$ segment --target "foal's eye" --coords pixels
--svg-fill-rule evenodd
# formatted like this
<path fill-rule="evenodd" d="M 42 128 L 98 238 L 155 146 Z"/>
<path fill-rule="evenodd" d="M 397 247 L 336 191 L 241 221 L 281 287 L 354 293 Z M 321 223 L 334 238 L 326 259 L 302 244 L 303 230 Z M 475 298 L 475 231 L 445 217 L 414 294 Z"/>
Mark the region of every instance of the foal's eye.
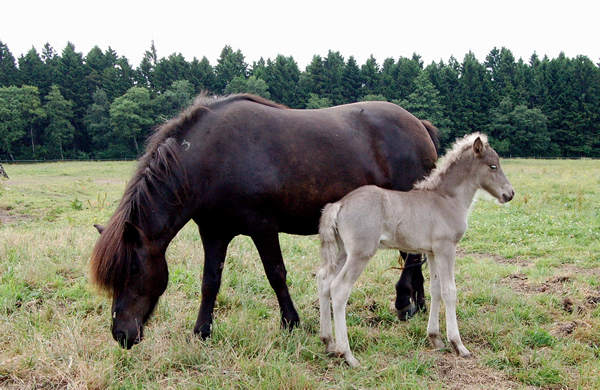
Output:
<path fill-rule="evenodd" d="M 497 169 L 497 166 L 495 165 L 489 165 L 490 169 L 495 170 Z"/>

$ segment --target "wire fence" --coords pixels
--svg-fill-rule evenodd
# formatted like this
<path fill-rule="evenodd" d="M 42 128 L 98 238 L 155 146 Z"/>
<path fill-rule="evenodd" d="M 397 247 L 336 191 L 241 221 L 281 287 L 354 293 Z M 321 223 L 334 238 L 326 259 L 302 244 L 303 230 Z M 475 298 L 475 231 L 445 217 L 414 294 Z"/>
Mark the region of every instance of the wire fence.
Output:
<path fill-rule="evenodd" d="M 34 159 L 18 160 L 1 160 L 0 158 L 0 163 L 8 165 L 11 164 L 23 164 L 46 163 L 69 162 L 105 162 L 134 161 L 138 160 L 134 158 L 123 158 L 110 158 L 106 159 L 98 158 L 74 159 L 54 159 L 38 160 Z"/>

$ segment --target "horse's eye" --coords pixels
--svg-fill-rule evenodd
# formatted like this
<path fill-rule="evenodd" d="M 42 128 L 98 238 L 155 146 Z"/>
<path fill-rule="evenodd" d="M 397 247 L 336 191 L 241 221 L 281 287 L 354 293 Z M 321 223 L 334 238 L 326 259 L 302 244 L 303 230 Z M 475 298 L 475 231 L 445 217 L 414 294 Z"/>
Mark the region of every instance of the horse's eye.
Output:
<path fill-rule="evenodd" d="M 489 165 L 489 166 L 492 170 L 496 170 L 497 168 L 497 166 L 495 165 Z"/>

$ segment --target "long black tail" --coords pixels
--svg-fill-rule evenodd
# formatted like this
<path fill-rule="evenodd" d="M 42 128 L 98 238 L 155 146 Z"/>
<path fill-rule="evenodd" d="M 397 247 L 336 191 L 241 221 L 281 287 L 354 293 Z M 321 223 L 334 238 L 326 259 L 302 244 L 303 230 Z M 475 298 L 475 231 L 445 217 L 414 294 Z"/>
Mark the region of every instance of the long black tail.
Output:
<path fill-rule="evenodd" d="M 422 123 L 426 129 L 433 143 L 439 158 L 440 141 L 439 138 L 439 131 L 430 121 L 426 120 L 421 120 Z"/>

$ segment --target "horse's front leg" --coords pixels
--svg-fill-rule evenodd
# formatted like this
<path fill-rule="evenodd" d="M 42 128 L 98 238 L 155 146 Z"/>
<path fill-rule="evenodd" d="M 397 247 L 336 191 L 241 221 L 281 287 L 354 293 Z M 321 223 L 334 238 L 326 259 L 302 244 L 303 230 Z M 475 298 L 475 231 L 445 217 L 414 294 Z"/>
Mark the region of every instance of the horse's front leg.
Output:
<path fill-rule="evenodd" d="M 430 290 L 431 298 L 430 311 L 427 329 L 428 338 L 435 349 L 441 349 L 445 347 L 445 345 L 442 339 L 439 327 L 439 316 L 441 301 L 441 293 L 440 280 L 438 268 L 437 259 L 434 255 L 428 255 L 428 259 L 430 272 Z"/>
<path fill-rule="evenodd" d="M 456 306 L 457 302 L 454 270 L 456 246 L 448 244 L 438 249 L 436 253 L 437 268 L 440 280 L 441 292 L 446 309 L 446 324 L 447 338 L 456 354 L 462 357 L 470 357 L 470 353 L 463 344 L 459 332 L 456 314 Z"/>
<path fill-rule="evenodd" d="M 201 304 L 197 320 L 194 329 L 194 333 L 199 335 L 204 339 L 210 336 L 213 317 L 214 304 L 220 287 L 222 274 L 227 248 L 232 236 L 225 237 L 214 237 L 206 233 L 201 233 L 204 250 L 204 264 L 202 286 L 202 297 Z"/>
<path fill-rule="evenodd" d="M 275 292 L 280 306 L 282 327 L 286 327 L 290 330 L 299 325 L 300 322 L 298 314 L 291 299 L 286 282 L 286 277 L 287 273 L 282 256 L 277 232 L 260 232 L 250 235 L 256 246 L 263 264 L 265 272 L 272 288 Z"/>

